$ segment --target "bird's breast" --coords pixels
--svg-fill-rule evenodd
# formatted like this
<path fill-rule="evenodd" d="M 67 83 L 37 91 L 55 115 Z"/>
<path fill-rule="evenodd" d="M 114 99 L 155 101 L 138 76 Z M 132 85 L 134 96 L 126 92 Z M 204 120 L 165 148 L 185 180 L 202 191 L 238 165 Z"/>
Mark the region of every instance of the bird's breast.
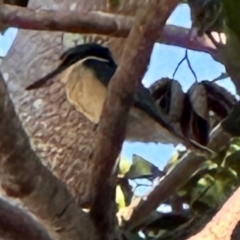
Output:
<path fill-rule="evenodd" d="M 87 117 L 90 121 L 94 123 L 98 123 L 106 95 L 107 90 L 101 82 L 97 80 L 95 76 L 92 72 L 85 68 L 78 67 L 73 69 L 69 69 L 65 74 L 62 80 L 65 84 L 66 93 L 67 99 L 76 109 L 78 111 Z"/>

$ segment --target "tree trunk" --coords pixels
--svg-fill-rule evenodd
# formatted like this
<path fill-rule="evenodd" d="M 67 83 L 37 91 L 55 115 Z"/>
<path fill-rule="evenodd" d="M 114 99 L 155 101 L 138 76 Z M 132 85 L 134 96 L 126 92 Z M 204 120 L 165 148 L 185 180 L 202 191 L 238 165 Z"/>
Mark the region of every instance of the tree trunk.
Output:
<path fill-rule="evenodd" d="M 37 153 L 44 164 L 59 178 L 64 182 L 79 204 L 83 206 L 87 206 L 89 201 L 89 195 L 86 189 L 86 184 L 91 178 L 91 162 L 88 161 L 91 152 L 94 135 L 92 125 L 83 115 L 78 112 L 66 101 L 64 89 L 57 76 L 52 85 L 48 87 L 27 92 L 25 87 L 50 71 L 58 64 L 58 58 L 62 51 L 78 43 L 91 42 L 95 42 L 102 43 L 110 47 L 117 62 L 123 49 L 124 39 L 116 38 L 111 38 L 107 36 L 73 34 L 48 32 L 44 31 L 40 32 L 20 30 L 12 47 L 2 64 L 2 72 L 7 85 L 16 110 L 31 141 L 32 147 Z M 30 0 L 29 5 L 30 8 L 47 8 L 63 10 L 72 10 L 78 8 L 86 10 L 93 10 L 112 11 L 124 13 L 128 15 L 135 15 L 137 8 L 145 3 L 145 0 L 137 1 L 130 5 L 128 1 L 122 1 L 119 7 L 113 7 L 109 5 L 107 0 L 83 0 L 78 2 L 58 0 Z"/>

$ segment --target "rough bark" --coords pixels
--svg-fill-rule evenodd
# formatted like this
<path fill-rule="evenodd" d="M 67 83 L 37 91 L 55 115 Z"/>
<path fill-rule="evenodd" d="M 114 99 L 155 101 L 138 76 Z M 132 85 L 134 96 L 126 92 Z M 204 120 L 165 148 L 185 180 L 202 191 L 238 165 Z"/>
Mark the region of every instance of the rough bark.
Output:
<path fill-rule="evenodd" d="M 190 238 L 187 240 L 200 240 L 204 239 L 223 240 L 239 240 L 239 236 L 236 230 L 240 231 L 239 230 L 240 208 L 240 200 L 239 202 L 240 194 L 240 189 L 239 187 L 223 206 L 221 209 L 205 227 L 201 232 Z"/>
<path fill-rule="evenodd" d="M 93 145 L 94 134 L 92 130 L 92 124 L 82 115 L 75 110 L 70 105 L 66 100 L 64 91 L 58 77 L 53 80 L 53 84 L 48 88 L 28 92 L 24 90 L 27 85 L 48 72 L 57 65 L 57 59 L 63 50 L 78 43 L 93 41 L 108 45 L 111 49 L 115 58 L 119 60 L 122 52 L 123 44 L 125 40 L 120 38 L 118 39 L 107 36 L 89 35 L 78 35 L 48 32 L 44 31 L 40 32 L 20 30 L 14 43 L 6 58 L 4 58 L 1 68 L 16 110 L 28 135 L 31 140 L 31 145 L 45 165 L 59 178 L 64 182 L 79 204 L 87 206 L 91 197 L 88 194 L 87 187 L 88 181 L 91 181 L 91 167 L 92 163 L 89 160 L 89 156 L 92 151 Z M 105 0 L 97 1 L 97 5 L 94 0 L 75 1 L 51 0 L 36 0 L 29 2 L 29 7 L 36 9 L 42 8 L 60 10 L 78 9 L 91 10 L 107 10 L 109 6 Z M 126 7 L 126 13 L 135 15 L 136 10 L 136 6 L 143 6 L 144 2 L 143 0 L 131 5 L 131 8 Z M 120 10 L 121 13 L 125 11 Z"/>
<path fill-rule="evenodd" d="M 31 144 L 44 164 L 58 177 L 65 183 L 78 202 L 84 203 L 88 201 L 88 196 L 86 196 L 86 185 L 91 177 L 90 163 L 88 161 L 88 156 L 92 149 L 92 144 L 94 135 L 92 131 L 92 125 L 86 118 L 76 111 L 67 103 L 61 83 L 56 78 L 53 85 L 49 88 L 45 88 L 41 90 L 28 92 L 23 89 L 32 81 L 45 74 L 57 64 L 57 59 L 63 49 L 69 47 L 70 44 L 74 44 L 74 40 L 61 33 L 55 33 L 28 31 L 20 31 L 15 42 L 8 55 L 3 62 L 1 68 L 16 110 L 28 135 L 31 140 Z M 30 1 L 29 5 L 34 8 L 45 7 L 50 7 L 60 9 L 69 9 L 73 2 L 67 1 L 54 1 Z M 81 36 L 78 41 L 89 41 Z M 81 1 L 80 7 L 84 1 Z"/>
<path fill-rule="evenodd" d="M 36 215 L 43 224 L 48 229 L 51 236 L 56 239 L 62 240 L 67 239 L 71 240 L 82 239 L 94 239 L 94 229 L 88 215 L 81 210 L 76 204 L 73 198 L 69 193 L 64 185 L 56 178 L 52 174 L 47 168 L 42 165 L 35 152 L 31 149 L 28 138 L 22 127 L 21 123 L 14 110 L 14 107 L 9 97 L 6 85 L 0 75 L 0 136 L 1 134 L 0 143 L 0 174 L 1 186 L 7 196 L 18 198 L 28 207 L 29 211 Z"/>

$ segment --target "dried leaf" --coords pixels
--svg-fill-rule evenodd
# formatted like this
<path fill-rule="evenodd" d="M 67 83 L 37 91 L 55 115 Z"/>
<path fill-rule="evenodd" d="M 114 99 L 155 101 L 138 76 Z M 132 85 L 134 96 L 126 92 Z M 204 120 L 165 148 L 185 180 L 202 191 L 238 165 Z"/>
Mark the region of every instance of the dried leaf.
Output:
<path fill-rule="evenodd" d="M 175 123 L 180 121 L 182 113 L 184 106 L 184 101 L 185 95 L 183 91 L 182 92 L 182 88 L 178 81 L 172 80 L 171 85 L 171 94 L 170 109 L 168 114 L 170 121 L 174 122 Z"/>
<path fill-rule="evenodd" d="M 190 102 L 195 113 L 199 116 L 207 121 L 209 121 L 209 112 L 207 98 L 207 93 L 202 83 L 194 83 L 188 91 L 187 93 L 189 97 Z"/>
<path fill-rule="evenodd" d="M 210 126 L 207 120 L 206 120 L 197 114 L 194 110 L 190 101 L 188 94 L 185 95 L 184 105 L 184 109 L 182 114 L 181 123 L 181 127 L 183 134 L 189 138 L 194 140 L 199 143 L 203 145 L 207 145 L 209 137 L 209 134 Z"/>
<path fill-rule="evenodd" d="M 168 78 L 162 78 L 151 85 L 149 89 L 151 93 L 152 96 L 156 102 L 157 105 L 161 108 L 162 112 L 163 112 L 167 115 L 170 109 L 171 93 L 171 82 L 172 80 Z"/>
<path fill-rule="evenodd" d="M 185 95 L 183 91 L 181 86 L 178 81 L 167 78 L 162 78 L 154 83 L 150 88 L 150 91 L 153 97 L 156 101 L 156 104 L 160 107 L 161 111 L 165 113 L 167 117 L 176 130 L 177 131 L 181 133 L 181 131 L 180 122 L 183 110 L 184 104 L 184 99 Z"/>
<path fill-rule="evenodd" d="M 221 120 L 227 117 L 236 102 L 237 102 L 236 97 L 229 92 L 224 88 L 216 84 L 216 83 L 205 80 L 206 81 L 202 81 L 202 83 L 207 93 L 208 104 L 209 106 L 209 110 L 212 110 L 220 119 Z"/>
<path fill-rule="evenodd" d="M 175 122 L 175 123 L 179 121 L 181 117 L 183 108 L 184 94 L 184 93 L 181 86 L 178 81 L 167 78 L 162 78 L 154 83 L 154 84 L 150 86 L 150 91 L 153 97 L 156 101 L 158 105 L 168 116 L 170 121 Z"/>

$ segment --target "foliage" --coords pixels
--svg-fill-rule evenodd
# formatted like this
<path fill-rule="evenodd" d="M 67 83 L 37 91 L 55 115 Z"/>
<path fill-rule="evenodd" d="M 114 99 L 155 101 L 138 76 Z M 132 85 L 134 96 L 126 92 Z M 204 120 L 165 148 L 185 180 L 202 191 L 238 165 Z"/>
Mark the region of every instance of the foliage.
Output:
<path fill-rule="evenodd" d="M 147 239 L 154 237 L 166 236 L 171 233 L 173 229 L 179 228 L 183 225 L 193 220 L 199 214 L 213 209 L 217 209 L 223 202 L 227 200 L 232 191 L 240 184 L 240 169 L 239 165 L 240 157 L 240 138 L 236 138 L 231 141 L 231 145 L 223 153 L 219 153 L 216 158 L 206 161 L 192 176 L 187 182 L 187 183 L 178 190 L 175 195 L 170 197 L 165 203 L 172 207 L 172 211 L 168 213 L 157 210 L 147 217 L 132 229 L 131 234 L 125 239 L 134 239 L 133 236 L 138 232 L 142 231 Z M 128 184 L 131 185 L 131 178 L 136 180 L 144 178 L 151 182 L 160 181 L 164 178 L 164 174 L 176 167 L 184 152 L 175 151 L 176 152 L 169 161 L 166 168 L 167 172 L 164 173 L 156 166 L 139 156 L 135 155 L 133 156 L 132 163 L 128 162 L 130 166 L 128 171 L 121 172 L 120 176 L 128 180 Z M 126 199 L 127 197 L 118 185 L 116 200 L 120 209 L 125 207 L 123 195 Z M 135 189 L 132 186 L 131 196 L 133 198 L 138 196 L 134 194 Z M 121 160 L 126 166 L 126 159 Z M 188 206 L 185 210 L 183 205 Z"/>
<path fill-rule="evenodd" d="M 227 114 L 224 114 L 222 124 L 223 128 L 235 137 L 227 148 L 222 151 L 218 152 L 215 158 L 206 160 L 184 185 L 180 188 L 163 203 L 171 206 L 172 212 L 166 213 L 159 209 L 154 211 L 139 222 L 133 223 L 129 229 L 121 221 L 121 228 L 124 239 L 135 240 L 144 239 L 139 235 L 140 231 L 146 239 L 160 239 L 170 235 L 175 230 L 186 227 L 200 212 L 202 216 L 210 210 L 216 210 L 226 200 L 235 188 L 239 186 L 240 180 L 240 151 L 239 106 L 238 102 L 233 110 L 227 118 L 225 118 L 229 113 L 229 109 L 226 109 Z M 223 61 L 226 65 L 230 62 L 235 63 L 234 67 L 238 70 L 240 61 L 238 49 L 240 38 L 240 23 L 237 9 L 240 9 L 240 2 L 232 0 L 221 0 L 199 1 L 189 0 L 192 12 L 193 25 L 198 28 L 199 35 L 212 31 L 224 31 L 227 35 L 228 41 L 222 52 L 224 56 Z M 165 167 L 163 171 L 153 164 L 140 156 L 134 155 L 131 162 L 121 157 L 116 192 L 116 202 L 118 206 L 118 211 L 128 208 L 138 197 L 136 193 L 136 188 L 141 185 L 138 180 L 145 180 L 150 182 L 149 187 L 153 188 L 155 184 L 161 182 L 168 173 L 178 166 L 178 165 L 186 151 L 176 151 Z M 196 85 L 184 96 L 190 99 L 192 106 L 191 112 L 186 113 L 189 117 L 187 125 L 191 127 L 185 131 L 187 135 L 197 140 L 203 139 L 198 131 L 200 129 L 208 134 L 208 125 L 202 129 L 196 124 L 202 116 L 203 105 L 199 106 L 193 104 L 199 100 L 201 94 L 197 94 L 196 88 L 199 87 L 206 89 L 203 101 L 209 103 L 209 99 L 213 100 L 220 103 L 221 107 L 216 110 L 223 110 L 227 99 L 223 98 L 227 95 L 214 86 L 212 92 L 206 90 L 209 85 L 209 81 L 205 81 Z M 177 97 L 172 92 L 174 84 L 173 81 L 169 81 L 166 88 L 164 85 L 161 90 L 164 92 L 159 100 L 159 104 L 165 107 L 166 112 L 168 115 L 174 102 L 164 100 L 170 95 Z M 219 120 L 214 117 L 210 116 L 210 128 L 215 127 Z M 115 8 L 119 6 L 121 1 L 117 0 L 109 0 L 110 5 Z M 208 114 L 211 109 L 213 112 L 213 104 L 209 104 L 206 108 L 207 115 L 206 119 L 208 120 Z M 216 81 L 227 76 L 223 75 L 215 79 Z M 133 187 L 132 181 L 137 181 L 137 186 Z M 180 101 L 175 101 L 179 109 Z M 214 111 L 221 116 L 221 111 Z M 224 12 L 222 12 L 222 2 Z M 181 120 L 186 122 L 186 118 Z M 205 114 L 203 118 L 205 121 Z"/>
<path fill-rule="evenodd" d="M 164 203 L 171 206 L 172 211 L 167 213 L 160 210 L 156 210 L 139 222 L 134 225 L 131 230 L 131 234 L 136 234 L 141 231 L 147 239 L 156 238 L 160 239 L 171 235 L 173 228 L 175 231 L 179 228 L 186 226 L 198 216 L 204 212 L 210 211 L 218 209 L 221 204 L 228 199 L 229 195 L 240 185 L 240 138 L 235 137 L 231 141 L 229 146 L 218 154 L 215 158 L 206 160 L 184 185 L 173 195 L 168 198 Z M 146 179 L 152 183 L 161 182 L 165 175 L 174 169 L 182 159 L 186 151 L 176 151 L 170 159 L 162 172 L 158 167 L 139 156 L 133 154 L 132 163 L 128 162 L 126 159 L 122 158 L 120 162 L 120 166 L 127 166 L 127 168 L 120 167 L 119 176 L 127 180 L 130 187 L 131 180 Z M 240 125 L 238 121 L 238 113 L 240 106 L 238 102 L 231 112 L 228 118 L 223 121 L 225 129 L 229 126 L 235 126 L 235 132 L 239 132 Z M 130 197 L 123 194 L 123 190 L 120 195 L 121 187 L 117 187 L 117 196 L 116 200 L 120 211 L 127 206 L 124 204 L 120 204 L 124 199 L 131 198 L 136 198 L 135 188 L 131 187 Z M 183 207 L 187 205 L 187 209 Z M 130 237 L 129 239 L 134 239 Z"/>

